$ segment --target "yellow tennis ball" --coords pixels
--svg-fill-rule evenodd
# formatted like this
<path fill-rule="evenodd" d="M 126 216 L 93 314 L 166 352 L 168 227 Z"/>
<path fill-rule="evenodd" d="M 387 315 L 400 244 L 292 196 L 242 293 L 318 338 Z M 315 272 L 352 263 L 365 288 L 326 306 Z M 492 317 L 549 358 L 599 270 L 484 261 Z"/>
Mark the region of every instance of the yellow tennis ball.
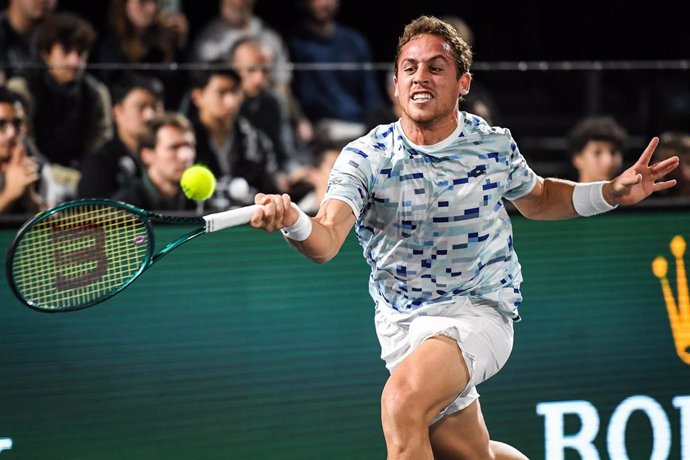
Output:
<path fill-rule="evenodd" d="M 212 172 L 204 165 L 197 164 L 189 167 L 184 172 L 181 178 L 180 183 L 182 189 L 184 193 L 189 199 L 197 201 L 203 201 L 211 197 L 215 191 L 216 183 L 216 179 Z"/>

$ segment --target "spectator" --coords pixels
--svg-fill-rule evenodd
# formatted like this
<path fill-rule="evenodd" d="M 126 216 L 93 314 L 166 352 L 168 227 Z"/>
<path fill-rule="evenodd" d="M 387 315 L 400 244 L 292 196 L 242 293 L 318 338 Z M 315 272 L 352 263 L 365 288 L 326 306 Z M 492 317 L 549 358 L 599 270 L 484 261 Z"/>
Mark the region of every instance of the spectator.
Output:
<path fill-rule="evenodd" d="M 27 155 L 23 142 L 26 131 L 26 121 L 24 117 L 19 96 L 4 87 L 0 87 L 0 214 L 9 213 L 33 213 L 43 207 L 43 201 L 35 190 L 35 183 L 39 180 L 38 162 L 34 157 Z"/>
<path fill-rule="evenodd" d="M 665 132 L 660 137 L 660 143 L 656 151 L 656 155 L 657 163 L 676 155 L 680 158 L 680 164 L 678 168 L 673 171 L 668 175 L 668 179 L 675 179 L 678 184 L 674 187 L 664 191 L 663 195 L 669 197 L 690 197 L 690 134 L 679 132 Z"/>
<path fill-rule="evenodd" d="M 388 124 L 396 121 L 401 117 L 402 113 L 401 107 L 395 92 L 395 77 L 394 70 L 390 70 L 386 76 L 386 90 L 390 104 L 381 106 L 380 108 L 373 112 L 367 114 L 366 121 L 367 128 L 365 129 L 368 131 L 381 124 Z"/>
<path fill-rule="evenodd" d="M 594 182 L 614 179 L 621 168 L 623 161 L 623 148 L 627 139 L 627 132 L 612 117 L 588 117 L 578 122 L 570 133 L 569 138 L 572 165 L 577 170 L 577 182 Z"/>
<path fill-rule="evenodd" d="M 50 162 L 72 167 L 77 166 L 83 156 L 94 152 L 111 137 L 110 98 L 106 87 L 93 77 L 84 72 L 89 53 L 96 36 L 95 31 L 89 23 L 75 15 L 67 13 L 57 13 L 46 19 L 37 30 L 37 47 L 45 68 L 24 77 L 15 77 L 8 82 L 8 87 L 21 95 L 27 102 L 32 124 L 33 133 L 37 146 Z"/>
<path fill-rule="evenodd" d="M 181 210 L 192 210 L 196 208 L 196 203 L 186 198 L 181 189 L 179 182 L 184 171 L 193 164 L 196 155 L 195 148 L 195 139 L 191 124 L 184 116 L 176 113 L 166 113 L 153 119 L 146 127 L 140 136 L 139 147 L 139 154 L 144 168 L 144 172 L 141 178 L 135 178 L 129 186 L 121 189 L 114 195 L 114 199 L 124 201 L 145 209 L 162 211 Z"/>
<path fill-rule="evenodd" d="M 188 35 L 188 23 L 186 17 L 180 12 L 161 11 L 156 0 L 111 0 L 108 19 L 110 31 L 101 42 L 98 50 L 97 61 L 104 63 L 126 63 L 135 64 L 146 63 L 169 64 L 181 61 L 184 56 Z M 186 83 L 181 73 L 174 70 L 158 69 L 151 74 L 161 80 L 166 88 L 165 107 L 177 107 L 180 101 L 179 96 L 186 89 Z M 101 77 L 107 85 L 111 85 L 118 79 L 123 69 L 103 70 Z"/>
<path fill-rule="evenodd" d="M 266 135 L 252 126 L 248 120 L 238 114 L 244 98 L 241 88 L 241 78 L 238 73 L 231 69 L 223 69 L 215 65 L 211 69 L 195 74 L 191 96 L 193 108 L 190 115 L 194 125 L 198 146 L 198 161 L 209 166 L 218 179 L 216 193 L 209 203 L 212 208 L 223 209 L 235 204 L 249 204 L 253 199 L 252 189 L 267 189 L 278 191 L 275 179 L 277 164 L 272 144 Z M 234 179 L 234 186 L 230 186 Z"/>
<path fill-rule="evenodd" d="M 110 97 L 106 87 L 93 77 L 84 72 L 89 52 L 97 35 L 90 24 L 76 15 L 68 13 L 57 13 L 48 17 L 39 27 L 36 33 L 36 45 L 44 67 L 21 77 L 14 77 L 8 83 L 8 87 L 21 95 L 27 102 L 30 124 L 30 133 L 38 149 L 50 164 L 44 165 L 43 173 L 49 180 L 48 206 L 75 197 L 79 176 L 78 167 L 82 158 L 95 152 L 112 137 Z"/>
<path fill-rule="evenodd" d="M 154 78 L 132 73 L 124 76 L 112 89 L 113 105 L 112 113 L 114 122 L 115 134 L 96 154 L 85 157 L 81 167 L 81 178 L 78 188 L 78 196 L 83 198 L 90 197 L 110 198 L 119 189 L 125 187 L 134 179 L 142 177 L 142 166 L 137 150 L 140 135 L 146 124 L 163 112 L 163 92 L 162 83 Z"/>
<path fill-rule="evenodd" d="M 382 104 L 379 89 L 372 73 L 366 70 L 345 71 L 333 69 L 295 71 L 293 87 L 294 92 L 308 118 L 317 125 L 315 129 L 318 135 L 337 141 L 353 138 L 363 133 L 366 114 L 376 111 Z M 294 62 L 298 64 L 333 63 L 363 64 L 371 62 L 371 53 L 366 39 L 358 32 L 337 23 L 335 19 L 339 6 L 339 0 L 298 0 L 303 19 L 288 41 L 290 52 Z"/>
<path fill-rule="evenodd" d="M 474 74 L 470 92 L 460 100 L 459 109 L 482 117 L 489 125 L 493 125 L 497 123 L 498 116 L 497 115 L 498 111 L 496 103 L 490 92 Z M 458 33 L 469 46 L 474 50 L 474 33 L 467 23 L 462 18 L 455 16 L 446 16 L 441 19 L 447 22 L 455 28 Z"/>
<path fill-rule="evenodd" d="M 57 0 L 10 0 L 6 11 L 0 14 L 0 85 L 4 84 L 5 81 L 15 75 L 22 66 L 34 63 L 34 56 L 32 50 L 32 40 L 38 25 L 54 10 Z"/>
<path fill-rule="evenodd" d="M 254 15 L 255 0 L 219 0 L 219 14 L 201 30 L 194 43 L 194 60 L 205 62 L 223 61 L 228 59 L 232 48 L 236 41 L 242 38 L 251 37 L 258 39 L 271 54 L 270 60 L 275 66 L 271 82 L 281 94 L 289 95 L 290 73 L 287 66 L 289 60 L 286 47 L 280 35 L 270 28 L 258 17 Z"/>
<path fill-rule="evenodd" d="M 296 145 L 289 118 L 289 111 L 281 98 L 271 89 L 269 80 L 270 70 L 268 63 L 268 58 L 261 43 L 256 39 L 248 37 L 238 40 L 230 53 L 230 62 L 241 77 L 244 100 L 240 109 L 240 115 L 244 117 L 254 126 L 266 134 L 273 143 L 279 170 L 286 175 L 300 167 L 296 155 Z"/>

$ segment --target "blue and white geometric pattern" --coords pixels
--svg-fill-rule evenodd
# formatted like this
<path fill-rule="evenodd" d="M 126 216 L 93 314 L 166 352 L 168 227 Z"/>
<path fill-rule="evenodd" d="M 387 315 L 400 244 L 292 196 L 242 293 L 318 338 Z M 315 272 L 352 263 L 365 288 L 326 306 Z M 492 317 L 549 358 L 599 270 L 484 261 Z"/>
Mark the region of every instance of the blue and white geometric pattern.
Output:
<path fill-rule="evenodd" d="M 495 300 L 503 312 L 517 319 L 521 297 L 519 289 L 521 271 L 513 246 L 512 228 L 509 217 L 502 202 L 503 198 L 513 200 L 530 193 L 538 178 L 528 166 L 507 129 L 492 127 L 475 115 L 460 112 L 458 128 L 446 140 L 431 146 L 416 146 L 404 134 L 399 122 L 379 126 L 366 135 L 348 144 L 342 151 L 332 171 L 325 199 L 337 199 L 349 204 L 357 218 L 356 233 L 371 269 L 370 292 L 374 300 L 402 313 L 463 296 L 477 296 Z"/>

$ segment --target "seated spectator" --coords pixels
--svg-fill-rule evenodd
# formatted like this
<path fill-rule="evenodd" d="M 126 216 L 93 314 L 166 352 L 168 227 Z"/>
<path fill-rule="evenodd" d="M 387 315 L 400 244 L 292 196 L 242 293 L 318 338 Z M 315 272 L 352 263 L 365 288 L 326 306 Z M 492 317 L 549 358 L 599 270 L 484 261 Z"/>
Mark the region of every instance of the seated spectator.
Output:
<path fill-rule="evenodd" d="M 193 56 L 196 61 L 207 62 L 222 61 L 227 60 L 236 41 L 243 38 L 252 37 L 260 41 L 271 54 L 269 59 L 274 65 L 274 71 L 271 75 L 271 85 L 281 93 L 285 95 L 289 94 L 290 74 L 287 65 L 289 60 L 286 46 L 278 33 L 269 27 L 258 17 L 254 13 L 255 0 L 219 0 L 219 14 L 204 27 L 195 39 Z"/>
<path fill-rule="evenodd" d="M 678 167 L 668 175 L 668 180 L 674 179 L 678 182 L 675 187 L 662 191 L 663 196 L 670 197 L 690 197 L 690 134 L 679 132 L 665 132 L 660 137 L 660 142 L 655 153 L 655 161 L 659 162 L 676 155 L 680 158 L 680 163 Z"/>
<path fill-rule="evenodd" d="M 627 137 L 626 131 L 612 117 L 589 117 L 580 121 L 569 134 L 569 141 L 572 165 L 577 170 L 577 182 L 593 182 L 613 179 L 618 174 L 623 162 L 623 150 Z"/>
<path fill-rule="evenodd" d="M 34 213 L 44 207 L 43 201 L 36 191 L 35 185 L 39 178 L 39 164 L 36 158 L 27 155 L 23 141 L 26 130 L 26 122 L 20 104 L 19 96 L 5 88 L 0 87 L 0 214 L 11 213 Z"/>
<path fill-rule="evenodd" d="M 137 74 L 124 74 L 123 78 L 112 88 L 113 108 L 112 112 L 116 134 L 96 154 L 85 157 L 81 165 L 81 177 L 78 188 L 78 196 L 82 198 L 92 197 L 109 198 L 119 189 L 125 187 L 135 178 L 140 178 L 142 174 L 141 161 L 137 153 L 139 137 L 146 124 L 163 111 L 163 88 L 161 83 L 154 78 Z"/>
<path fill-rule="evenodd" d="M 198 144 L 197 155 L 198 162 L 206 164 L 218 179 L 216 193 L 208 203 L 214 209 L 225 209 L 231 205 L 252 204 L 254 192 L 258 190 L 274 193 L 279 191 L 274 177 L 277 172 L 277 163 L 274 150 L 270 139 L 239 114 L 243 99 L 241 87 L 241 78 L 238 73 L 231 69 L 223 69 L 214 65 L 211 69 L 197 73 L 194 78 L 191 96 L 192 104 L 190 114 L 194 127 Z"/>
<path fill-rule="evenodd" d="M 375 111 L 383 104 L 376 81 L 372 72 L 364 69 L 349 71 L 334 69 L 311 70 L 295 70 L 293 86 L 294 93 L 307 117 L 315 124 L 316 138 L 329 138 L 334 141 L 346 141 L 357 137 L 365 132 L 365 115 Z M 299 0 L 302 19 L 298 27 L 291 35 L 288 41 L 290 53 L 294 62 L 298 64 L 333 63 L 363 64 L 371 62 L 371 53 L 366 39 L 358 32 L 337 23 L 335 19 L 339 8 L 339 0 Z"/>
<path fill-rule="evenodd" d="M 111 0 L 108 18 L 109 31 L 99 45 L 96 60 L 102 63 L 175 63 L 184 60 L 189 28 L 186 17 L 181 13 L 172 13 L 159 9 L 157 0 Z M 165 106 L 169 108 L 178 106 L 180 102 L 179 98 L 186 88 L 186 82 L 182 73 L 172 70 L 159 69 L 151 72 L 153 76 L 161 80 L 165 87 Z M 104 82 L 109 86 L 119 79 L 123 69 L 111 69 L 103 71 L 100 75 Z"/>
<path fill-rule="evenodd" d="M 389 100 L 389 105 L 383 105 L 375 111 L 367 114 L 366 121 L 367 131 L 368 131 L 379 125 L 392 123 L 397 121 L 402 116 L 402 110 L 398 100 L 395 94 L 395 72 L 392 70 L 387 73 L 386 80 L 386 90 Z"/>
<path fill-rule="evenodd" d="M 230 53 L 230 62 L 241 77 L 244 100 L 240 109 L 240 115 L 244 117 L 255 127 L 267 135 L 273 144 L 276 155 L 279 170 L 286 175 L 298 168 L 299 163 L 296 157 L 296 148 L 295 141 L 290 123 L 288 109 L 281 98 L 271 89 L 269 80 L 270 70 L 268 59 L 260 42 L 253 38 L 243 38 L 236 42 Z"/>
<path fill-rule="evenodd" d="M 22 67 L 28 64 L 34 64 L 35 57 L 32 51 L 32 40 L 38 25 L 54 10 L 57 0 L 10 0 L 6 11 L 0 14 L 0 85 L 4 84 L 6 80 L 17 74 Z"/>
<path fill-rule="evenodd" d="M 340 153 L 340 149 L 337 145 L 330 143 L 322 143 L 314 146 L 314 158 L 313 163 L 307 174 L 307 180 L 314 189 L 310 192 L 299 201 L 299 207 L 306 213 L 310 215 L 316 215 L 327 190 L 328 186 L 329 177 L 334 164 Z"/>
<path fill-rule="evenodd" d="M 116 192 L 113 198 L 129 203 L 144 209 L 162 211 L 185 210 L 196 210 L 196 203 L 186 198 L 181 189 L 179 182 L 184 171 L 193 164 L 196 156 L 195 147 L 195 140 L 191 124 L 184 116 L 176 113 L 166 113 L 155 118 L 148 124 L 140 136 L 139 153 L 144 169 L 142 177 L 133 179 L 132 183 Z"/>
<path fill-rule="evenodd" d="M 37 49 L 46 68 L 22 77 L 15 77 L 8 82 L 8 87 L 21 95 L 27 102 L 31 121 L 32 135 L 39 149 L 49 162 L 72 168 L 77 167 L 82 157 L 95 153 L 112 136 L 110 96 L 105 86 L 85 71 L 88 55 L 96 36 L 94 30 L 90 24 L 77 16 L 69 13 L 59 13 L 49 16 L 37 30 Z"/>

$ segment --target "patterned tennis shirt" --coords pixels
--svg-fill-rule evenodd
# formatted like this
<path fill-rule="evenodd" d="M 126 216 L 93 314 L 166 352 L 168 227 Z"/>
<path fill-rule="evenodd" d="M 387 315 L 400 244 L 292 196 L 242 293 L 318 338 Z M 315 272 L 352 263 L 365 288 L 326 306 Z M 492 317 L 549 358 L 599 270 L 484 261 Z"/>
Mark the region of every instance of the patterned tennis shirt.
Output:
<path fill-rule="evenodd" d="M 371 271 L 369 291 L 375 301 L 403 314 L 463 296 L 476 296 L 494 301 L 500 310 L 514 319 L 519 319 L 521 270 L 513 245 L 512 227 L 502 199 L 514 200 L 529 193 L 537 183 L 537 176 L 528 166 L 508 130 L 490 126 L 480 117 L 460 111 L 458 127 L 448 138 L 434 145 L 418 147 L 406 137 L 399 122 L 378 126 L 366 135 L 348 144 L 342 151 L 332 171 L 325 200 L 336 199 L 347 203 L 357 217 L 356 232 Z"/>

